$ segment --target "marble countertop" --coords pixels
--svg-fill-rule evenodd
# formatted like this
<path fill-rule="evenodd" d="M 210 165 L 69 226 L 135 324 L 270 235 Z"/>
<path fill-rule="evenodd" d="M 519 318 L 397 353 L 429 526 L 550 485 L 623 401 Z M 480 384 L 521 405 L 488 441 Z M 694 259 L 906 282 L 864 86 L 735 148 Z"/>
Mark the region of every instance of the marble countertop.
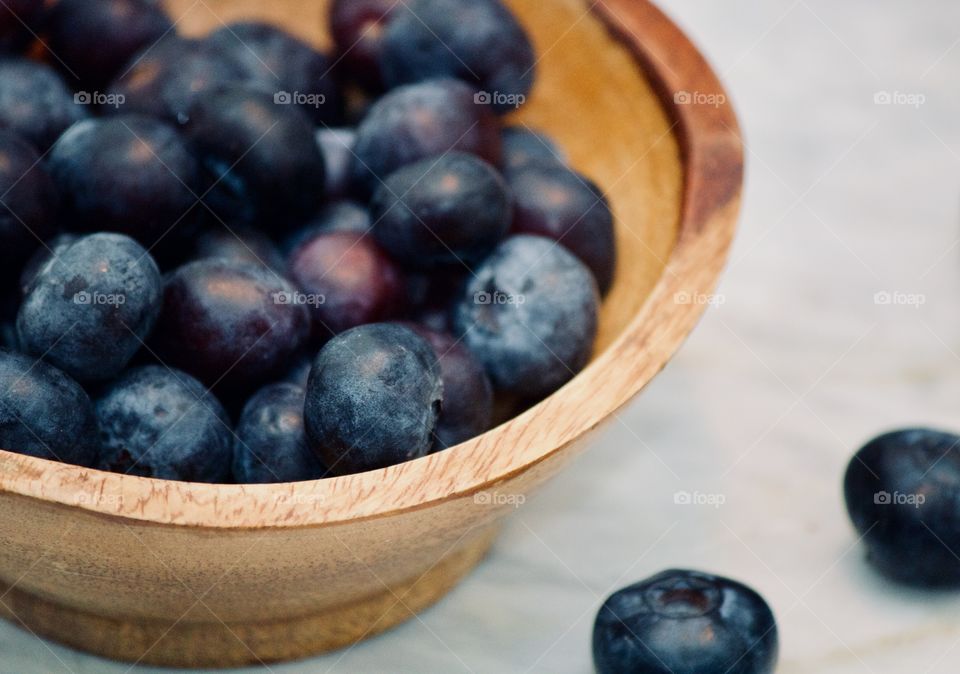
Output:
<path fill-rule="evenodd" d="M 960 596 L 927 594 L 894 588 L 870 572 L 845 515 L 840 490 L 841 474 L 852 451 L 877 431 L 918 422 L 960 429 L 960 86 L 960 4 L 941 0 L 770 0 L 668 0 L 663 5 L 690 33 L 722 74 L 738 108 L 748 143 L 748 174 L 741 228 L 716 305 L 667 369 L 573 465 L 514 515 L 489 558 L 444 601 L 403 626 L 351 649 L 271 670 L 281 674 L 353 672 L 531 672 L 583 674 L 590 672 L 589 637 L 595 610 L 609 591 L 670 566 L 699 567 L 743 579 L 767 596 L 779 619 L 782 643 L 781 674 L 944 674 L 956 672 L 960 648 Z M 129 668 L 73 652 L 3 623 L 0 627 L 0 674 L 119 673 Z M 720 506 L 677 505 L 673 498 L 678 490 L 722 496 Z M 875 103 L 877 92 L 889 92 L 891 105 Z"/>

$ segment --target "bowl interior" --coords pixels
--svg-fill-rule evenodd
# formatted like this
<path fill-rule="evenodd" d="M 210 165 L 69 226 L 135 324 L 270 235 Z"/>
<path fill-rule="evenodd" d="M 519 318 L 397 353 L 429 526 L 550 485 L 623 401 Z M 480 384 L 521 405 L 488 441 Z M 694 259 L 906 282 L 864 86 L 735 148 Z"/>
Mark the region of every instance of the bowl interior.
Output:
<path fill-rule="evenodd" d="M 509 118 L 508 122 L 546 131 L 558 141 L 576 168 L 598 184 L 608 196 L 615 214 L 619 262 L 614 285 L 604 303 L 595 355 L 607 348 L 638 312 L 664 270 L 678 232 L 682 186 L 682 166 L 672 124 L 629 51 L 616 42 L 583 0 L 507 0 L 533 39 L 538 56 L 536 85 L 526 105 Z M 319 46 L 330 47 L 327 25 L 327 0 L 206 0 L 200 4 L 191 0 L 167 0 L 167 5 L 183 33 L 200 36 L 235 20 L 266 19 Z"/>

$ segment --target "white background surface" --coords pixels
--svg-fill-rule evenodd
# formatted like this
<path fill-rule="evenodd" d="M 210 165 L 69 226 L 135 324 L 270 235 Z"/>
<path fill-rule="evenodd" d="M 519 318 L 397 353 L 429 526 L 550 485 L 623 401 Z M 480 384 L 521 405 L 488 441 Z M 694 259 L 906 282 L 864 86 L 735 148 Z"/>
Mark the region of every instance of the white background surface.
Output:
<path fill-rule="evenodd" d="M 670 566 L 699 567 L 743 579 L 767 596 L 780 620 L 783 674 L 956 673 L 960 656 L 960 597 L 897 590 L 870 573 L 848 523 L 840 495 L 840 477 L 851 452 L 875 432 L 902 424 L 925 423 L 960 429 L 960 128 L 960 4 L 946 0 L 726 0 L 671 0 L 665 7 L 688 30 L 723 75 L 739 111 L 749 147 L 746 196 L 740 232 L 720 293 L 722 298 L 666 370 L 582 458 L 515 515 L 487 561 L 445 600 L 413 621 L 345 652 L 271 669 L 282 674 L 336 672 L 590 672 L 589 639 L 595 608 L 611 590 Z M 0 627 L 0 672 L 22 674 L 61 672 L 111 674 L 129 669 L 58 647 L 3 623 Z M 677 490 L 724 495 L 720 508 L 674 505 Z M 925 95 L 922 107 L 874 105 L 877 91 Z M 873 294 L 881 291 L 923 294 L 923 306 L 877 305 Z"/>

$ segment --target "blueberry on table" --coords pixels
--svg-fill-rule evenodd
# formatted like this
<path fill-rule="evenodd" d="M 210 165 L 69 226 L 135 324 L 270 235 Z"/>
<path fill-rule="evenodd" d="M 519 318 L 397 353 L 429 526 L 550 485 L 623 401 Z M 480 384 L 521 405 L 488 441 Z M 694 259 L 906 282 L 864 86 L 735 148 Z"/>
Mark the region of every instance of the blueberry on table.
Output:
<path fill-rule="evenodd" d="M 12 131 L 0 129 L 0 234 L 0 276 L 8 276 L 23 265 L 26 257 L 55 231 L 57 217 L 58 195 L 54 184 L 34 147 Z"/>
<path fill-rule="evenodd" d="M 304 417 L 311 446 L 333 475 L 349 474 L 382 468 L 424 456 L 431 450 L 434 430 L 441 409 L 442 387 L 440 368 L 431 346 L 413 331 L 401 325 L 380 323 L 357 327 L 339 335 L 326 344 L 316 358 L 308 381 Z"/>
<path fill-rule="evenodd" d="M 332 124 L 338 122 L 342 114 L 342 101 L 332 73 L 332 63 L 327 56 L 279 27 L 260 21 L 247 21 L 224 25 L 208 37 L 212 47 L 239 63 L 244 70 L 248 84 L 274 96 L 280 104 L 295 105 L 300 108 L 317 124 Z"/>
<path fill-rule="evenodd" d="M 353 158 L 353 149 L 356 142 L 356 130 L 348 128 L 321 128 L 316 131 L 315 137 L 325 161 L 326 177 L 326 197 L 331 200 L 345 199 L 349 196 L 351 188 L 351 173 Z"/>
<path fill-rule="evenodd" d="M 26 353 L 46 360 L 82 382 L 105 381 L 119 374 L 131 360 L 151 331 L 160 312 L 162 295 L 162 280 L 156 264 L 146 250 L 131 238 L 119 234 L 101 233 L 82 237 L 49 259 L 34 277 L 18 313 L 17 326 L 21 347 Z"/>
<path fill-rule="evenodd" d="M 229 228 L 218 223 L 211 228 L 200 233 L 195 239 L 192 260 L 218 258 L 240 263 L 252 263 L 280 273 L 284 271 L 285 263 L 282 255 L 274 242 L 261 231 L 250 227 L 241 227 Z"/>
<path fill-rule="evenodd" d="M 774 615 L 762 597 L 750 588 L 736 581 L 696 571 L 668 570 L 611 594 L 600 608 L 593 630 L 593 657 L 597 674 L 769 674 L 774 671 L 778 655 L 778 633 Z"/>
<path fill-rule="evenodd" d="M 52 148 L 48 160 L 49 169 L 72 217 L 71 224 L 81 229 L 124 233 L 151 248 L 178 228 L 187 228 L 193 216 L 192 209 L 199 209 L 199 169 L 196 161 L 176 129 L 163 121 L 137 114 L 123 115 L 85 120 L 74 125 L 64 133 Z"/>
<path fill-rule="evenodd" d="M 616 265 L 616 247 L 613 216 L 605 196 L 596 185 L 583 176 L 556 162 L 536 161 L 506 172 L 506 178 L 515 197 L 513 232 L 545 236 L 559 242 L 587 265 L 595 276 L 601 294 L 605 294 L 612 284 Z"/>
<path fill-rule="evenodd" d="M 440 157 L 427 159 L 407 165 L 389 176 L 378 188 L 371 203 L 374 236 L 387 251 L 402 264 L 410 268 L 427 269 L 443 266 L 469 266 L 483 259 L 507 233 L 513 216 L 512 199 L 505 182 L 490 164 L 472 155 L 458 152 L 452 152 Z"/>
<path fill-rule="evenodd" d="M 104 108 L 104 112 L 137 112 L 157 117 L 173 123 L 182 124 L 188 121 L 190 111 L 196 99 L 208 92 L 232 85 L 242 85 L 246 80 L 246 73 L 242 66 L 227 55 L 216 50 L 206 41 L 182 38 L 170 35 L 158 43 L 135 55 L 123 68 L 107 89 L 106 94 L 117 97 L 122 96 L 123 105 Z"/>
<path fill-rule="evenodd" d="M 294 301 L 295 289 L 286 279 L 260 265 L 215 258 L 191 262 L 170 273 L 165 281 L 163 309 L 154 335 L 156 350 L 162 361 L 186 371 L 217 390 L 234 394 L 240 391 L 250 392 L 283 370 L 309 337 L 310 321 L 307 307 Z"/>
<path fill-rule="evenodd" d="M 590 272 L 577 258 L 553 241 L 542 237 L 519 235 L 507 239 L 476 269 L 453 313 L 455 334 L 461 335 L 465 344 L 483 364 L 496 389 L 530 399 L 539 399 L 552 393 L 568 381 L 586 365 L 591 353 L 597 329 L 599 299 L 596 284 Z"/>
<path fill-rule="evenodd" d="M 101 445 L 98 467 L 103 470 L 145 477 L 195 482 L 216 483 L 227 481 L 231 474 L 233 436 L 227 415 L 220 403 L 202 384 L 185 373 L 156 365 L 131 369 L 109 386 L 95 404 L 100 427 Z"/>
<path fill-rule="evenodd" d="M 2 58 L 0 62 L 0 126 L 16 132 L 42 152 L 46 151 L 70 125 L 88 116 L 87 106 L 75 103 L 74 96 L 57 72 L 45 64 L 20 58 Z"/>
<path fill-rule="evenodd" d="M 358 127 L 352 169 L 355 187 L 363 194 L 370 195 L 388 175 L 408 164 L 451 151 L 459 151 L 474 154 L 496 166 L 501 161 L 501 144 L 499 122 L 488 105 L 478 105 L 474 99 L 474 90 L 467 84 L 451 79 L 438 79 L 397 88 L 375 102 Z"/>
<path fill-rule="evenodd" d="M 504 129 L 502 134 L 503 154 L 503 165 L 507 171 L 518 168 L 534 162 L 550 162 L 560 164 L 566 164 L 566 157 L 558 145 L 546 135 L 523 126 L 512 126 Z"/>
<path fill-rule="evenodd" d="M 333 0 L 330 6 L 330 27 L 339 60 L 338 66 L 346 76 L 368 89 L 377 90 L 383 88 L 380 70 L 380 61 L 385 30 L 401 3 L 396 0 Z"/>
<path fill-rule="evenodd" d="M 312 314 L 314 334 L 323 339 L 360 325 L 378 322 L 398 315 L 403 305 L 404 284 L 401 271 L 371 237 L 353 232 L 341 231 L 318 234 L 308 239 L 291 253 L 289 261 L 289 277 L 302 292 Z"/>
<path fill-rule="evenodd" d="M 535 76 L 535 54 L 529 38 L 510 10 L 498 0 L 408 0 L 399 6 L 390 21 L 383 38 L 380 59 L 382 77 L 388 88 L 439 77 L 453 77 L 468 82 L 481 91 L 479 100 L 488 102 L 501 114 L 520 107 L 531 90 Z"/>
<path fill-rule="evenodd" d="M 185 132 L 205 171 L 208 182 L 204 199 L 221 218 L 229 223 L 270 225 L 271 230 L 284 229 L 316 212 L 324 198 L 325 180 L 324 159 L 315 141 L 313 128 L 308 118 L 295 106 L 276 104 L 271 96 L 252 90 L 233 88 L 203 94 L 194 104 Z"/>
<path fill-rule="evenodd" d="M 882 573 L 895 581 L 910 585 L 932 587 L 960 587 L 960 512 L 956 509 L 960 498 L 960 436 L 925 428 L 911 428 L 880 435 L 863 446 L 849 463 L 844 480 L 844 492 L 848 512 L 868 551 L 868 560 Z"/>
<path fill-rule="evenodd" d="M 327 471 L 310 448 L 306 438 L 303 416 L 305 392 L 302 387 L 289 383 L 278 383 L 266 386 L 256 393 L 246 404 L 237 425 L 234 443 L 233 467 L 234 479 L 243 484 L 288 482 L 321 479 Z"/>
<path fill-rule="evenodd" d="M 336 232 L 351 232 L 359 234 L 366 234 L 370 232 L 372 223 L 368 209 L 353 201 L 338 201 L 327 204 L 315 215 L 283 241 L 282 248 L 287 253 L 291 252 L 305 242 L 320 234 Z"/>
<path fill-rule="evenodd" d="M 59 369 L 31 357 L 0 348 L 0 449 L 82 466 L 94 466 L 97 454 L 97 425 L 92 403 L 80 385 Z"/>
<path fill-rule="evenodd" d="M 60 0 L 52 8 L 47 24 L 48 44 L 50 50 L 62 65 L 68 77 L 79 78 L 75 85 L 96 88 L 106 85 L 134 55 L 143 49 L 151 47 L 163 37 L 174 30 L 173 22 L 157 4 L 148 0 Z"/>
<path fill-rule="evenodd" d="M 443 387 L 443 406 L 435 430 L 434 450 L 440 450 L 455 446 L 489 430 L 493 419 L 493 389 L 483 367 L 462 342 L 451 335 L 413 324 L 409 326 L 431 344 L 439 362 Z"/>

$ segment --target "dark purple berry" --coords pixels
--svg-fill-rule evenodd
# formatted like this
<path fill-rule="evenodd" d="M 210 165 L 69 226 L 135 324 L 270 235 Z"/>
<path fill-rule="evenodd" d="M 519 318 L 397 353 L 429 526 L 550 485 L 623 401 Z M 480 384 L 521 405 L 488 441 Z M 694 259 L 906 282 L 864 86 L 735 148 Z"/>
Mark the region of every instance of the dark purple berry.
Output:
<path fill-rule="evenodd" d="M 59 0 L 52 9 L 47 24 L 49 39 L 48 46 L 69 76 L 78 78 L 76 85 L 97 88 L 105 85 L 142 49 L 151 47 L 163 37 L 174 30 L 173 22 L 158 5 L 148 0 Z"/>
<path fill-rule="evenodd" d="M 198 209 L 199 175 L 197 163 L 176 129 L 161 121 L 140 115 L 120 115 L 106 118 L 85 120 L 71 127 L 54 145 L 49 156 L 50 171 L 77 226 L 87 230 L 120 232 L 129 236 L 151 248 L 172 233 L 175 228 L 188 228 L 194 207 Z"/>
<path fill-rule="evenodd" d="M 333 0 L 330 6 L 330 26 L 340 62 L 338 66 L 346 75 L 367 89 L 378 90 L 382 88 L 380 65 L 383 40 L 386 28 L 402 3 L 398 0 Z"/>
<path fill-rule="evenodd" d="M 375 103 L 358 127 L 353 170 L 355 184 L 362 193 L 369 195 L 393 172 L 408 164 L 456 150 L 474 154 L 494 165 L 500 165 L 501 145 L 499 123 L 488 106 L 474 103 L 474 90 L 467 84 L 451 79 L 440 79 L 402 87 L 390 92 Z"/>
<path fill-rule="evenodd" d="M 480 90 L 477 101 L 490 103 L 498 112 L 505 113 L 522 105 L 532 86 L 535 74 L 535 55 L 528 36 L 515 17 L 499 0 L 407 0 L 396 9 L 383 38 L 380 60 L 382 76 L 387 86 L 393 87 L 439 77 L 454 77 L 470 83 Z"/>
<path fill-rule="evenodd" d="M 421 326 L 411 325 L 412 329 L 427 340 L 433 348 L 439 361 L 443 386 L 443 399 L 442 410 L 435 429 L 434 447 L 437 451 L 452 447 L 483 433 L 491 428 L 493 409 L 493 388 L 481 364 L 461 342 L 449 334 L 437 332 Z"/>
<path fill-rule="evenodd" d="M 442 385 L 439 365 L 430 345 L 410 329 L 400 325 L 379 323 L 358 327 L 343 333 L 329 341 L 316 357 L 308 382 L 304 415 L 308 437 L 314 450 L 335 476 L 382 468 L 424 456 L 431 450 L 434 430 L 441 409 Z"/>
<path fill-rule="evenodd" d="M 263 388 L 248 401 L 237 425 L 234 445 L 233 468 L 234 478 L 240 483 L 277 483 L 321 479 L 327 471 L 309 447 L 305 433 L 303 416 L 305 393 L 302 387 L 288 383 L 276 383 Z"/>
<path fill-rule="evenodd" d="M 454 311 L 454 328 L 466 345 L 483 364 L 495 387 L 500 390 L 530 399 L 538 399 L 552 393 L 568 381 L 585 366 L 590 357 L 597 329 L 599 299 L 596 284 L 589 270 L 575 257 L 551 240 L 541 237 L 521 235 L 509 238 L 495 250 L 468 281 L 464 295 Z"/>
<path fill-rule="evenodd" d="M 310 305 L 315 334 L 323 339 L 360 325 L 377 322 L 398 315 L 402 302 L 403 282 L 402 275 L 391 260 L 370 237 L 352 232 L 332 232 L 318 234 L 307 240 L 291 253 L 289 264 L 289 275 L 295 285 L 303 292 L 306 303 Z"/>
<path fill-rule="evenodd" d="M 175 271 L 166 278 L 163 309 L 155 335 L 157 351 L 162 361 L 185 370 L 208 385 L 231 394 L 241 391 L 248 392 L 280 373 L 309 337 L 310 318 L 306 307 L 292 301 L 296 289 L 285 279 L 259 265 L 219 259 L 207 259 L 189 263 Z"/>
<path fill-rule="evenodd" d="M 506 184 L 494 168 L 479 158 L 464 153 L 452 152 L 441 157 L 427 159 L 405 166 L 389 176 L 377 190 L 371 204 L 374 236 L 391 255 L 405 266 L 420 269 L 429 269 L 442 266 L 470 266 L 485 257 L 507 233 L 512 219 L 512 202 Z"/>
<path fill-rule="evenodd" d="M 506 170 L 516 169 L 534 162 L 548 162 L 566 165 L 566 158 L 562 150 L 548 137 L 544 134 L 522 126 L 504 128 L 502 136 L 503 150 L 503 164 Z"/>
<path fill-rule="evenodd" d="M 6 450 L 46 459 L 84 466 L 94 466 L 97 450 L 97 425 L 92 404 L 84 390 L 65 373 L 50 365 L 28 356 L 0 349 L 0 448 Z"/>
<path fill-rule="evenodd" d="M 354 129 L 340 128 L 321 128 L 316 131 L 316 139 L 325 160 L 326 176 L 326 195 L 328 199 L 333 200 L 344 199 L 348 197 L 351 189 L 351 171 L 353 160 L 353 149 L 356 142 L 356 133 Z"/>
<path fill-rule="evenodd" d="M 515 197 L 513 232 L 544 236 L 559 242 L 587 265 L 595 276 L 601 294 L 605 294 L 612 284 L 616 265 L 616 247 L 613 216 L 605 196 L 594 183 L 557 162 L 532 162 L 505 174 Z"/>
<path fill-rule="evenodd" d="M 246 89 L 229 89 L 205 94 L 196 100 L 185 132 L 206 172 L 209 183 L 204 199 L 219 216 L 228 223 L 259 223 L 273 233 L 314 214 L 324 199 L 325 179 L 324 159 L 315 142 L 313 129 L 308 118 L 294 106 L 275 104 L 270 96 Z"/>
<path fill-rule="evenodd" d="M 226 412 L 216 398 L 197 381 L 185 373 L 154 365 L 132 369 L 110 385 L 96 403 L 101 439 L 99 466 L 102 470 L 153 478 L 194 482 L 218 483 L 227 481 L 231 474 L 232 444 L 233 437 Z"/>
<path fill-rule="evenodd" d="M 0 129 L 0 267 L 0 277 L 9 276 L 22 266 L 27 256 L 45 240 L 52 236 L 56 226 L 58 201 L 58 195 L 53 182 L 40 160 L 40 156 L 33 147 L 14 132 Z"/>
<path fill-rule="evenodd" d="M 750 588 L 736 581 L 696 571 L 668 570 L 620 590 L 607 598 L 598 613 L 593 632 L 593 656 L 597 674 L 651 673 L 655 674 L 773 674 L 778 656 L 778 635 L 775 617 L 763 598 Z"/>
<path fill-rule="evenodd" d="M 956 554 L 960 549 L 960 512 L 956 509 L 960 498 L 960 436 L 925 428 L 911 428 L 885 434 L 870 441 L 858 451 L 848 465 L 844 481 L 844 492 L 848 512 L 857 531 L 866 545 L 869 561 L 881 572 L 895 581 L 915 586 L 936 587 L 960 587 L 960 561 Z"/>
<path fill-rule="evenodd" d="M 341 118 L 342 102 L 331 71 L 332 63 L 327 56 L 280 28 L 264 22 L 249 21 L 225 25 L 210 35 L 209 40 L 213 48 L 230 57 L 243 67 L 248 84 L 275 97 L 278 104 L 294 105 L 300 108 L 317 124 L 336 124 Z"/>
<path fill-rule="evenodd" d="M 16 132 L 42 152 L 46 151 L 70 125 L 88 116 L 87 106 L 75 103 L 75 96 L 56 72 L 48 65 L 24 59 L 6 58 L 0 60 L 0 126 Z"/>
<path fill-rule="evenodd" d="M 205 94 L 232 85 L 242 85 L 247 79 L 242 66 L 227 55 L 215 50 L 205 41 L 168 36 L 157 44 L 134 56 L 108 88 L 106 94 L 124 102 L 117 109 L 127 112 L 138 112 L 181 124 L 186 123 L 195 100 Z"/>
<path fill-rule="evenodd" d="M 130 238 L 119 234 L 101 233 L 82 237 L 49 259 L 35 276 L 19 310 L 17 325 L 20 345 L 26 353 L 43 358 L 82 382 L 104 381 L 116 376 L 123 370 L 140 348 L 155 324 L 161 307 L 162 282 L 156 263 L 143 247 Z"/>

